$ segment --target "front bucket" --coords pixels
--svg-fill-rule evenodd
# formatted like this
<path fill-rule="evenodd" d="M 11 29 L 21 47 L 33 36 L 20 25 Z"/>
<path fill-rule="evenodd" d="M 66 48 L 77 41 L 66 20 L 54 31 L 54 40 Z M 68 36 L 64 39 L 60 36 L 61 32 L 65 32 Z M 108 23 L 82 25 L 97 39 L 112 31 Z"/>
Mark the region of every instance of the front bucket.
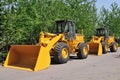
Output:
<path fill-rule="evenodd" d="M 98 55 L 98 56 L 102 55 L 102 47 L 101 43 L 97 43 L 89 42 L 89 53 Z"/>
<path fill-rule="evenodd" d="M 15 45 L 11 46 L 11 47 L 9 51 L 6 59 L 4 65 L 4 67 L 7 67 L 21 69 L 25 70 L 34 71 L 41 70 L 49 67 L 50 63 L 50 54 L 47 52 L 45 52 L 45 48 L 43 46 L 39 47 L 41 46 L 31 45 Z"/>

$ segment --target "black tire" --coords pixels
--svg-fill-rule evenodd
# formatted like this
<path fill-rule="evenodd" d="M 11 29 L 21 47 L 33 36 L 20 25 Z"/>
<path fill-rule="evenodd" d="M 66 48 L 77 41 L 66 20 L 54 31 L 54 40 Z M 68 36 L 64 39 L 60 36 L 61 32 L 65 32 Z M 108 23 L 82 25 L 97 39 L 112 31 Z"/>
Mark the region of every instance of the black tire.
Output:
<path fill-rule="evenodd" d="M 86 43 L 80 43 L 78 46 L 78 51 L 77 55 L 78 59 L 86 59 L 88 56 L 88 47 Z M 85 48 L 86 51 L 84 51 Z"/>
<path fill-rule="evenodd" d="M 60 42 L 56 44 L 54 48 L 54 55 L 53 59 L 55 63 L 59 64 L 66 63 L 69 59 L 70 55 L 69 57 L 70 53 L 70 50 L 67 44 L 63 42 Z M 65 49 L 66 51 L 66 52 L 65 55 L 66 53 L 65 58 L 62 54 L 62 50 Z"/>
<path fill-rule="evenodd" d="M 103 54 L 106 54 L 108 51 L 107 43 L 106 42 L 102 42 L 102 48 Z"/>
<path fill-rule="evenodd" d="M 110 51 L 112 52 L 116 52 L 118 49 L 118 44 L 116 42 L 112 42 L 111 44 Z"/>

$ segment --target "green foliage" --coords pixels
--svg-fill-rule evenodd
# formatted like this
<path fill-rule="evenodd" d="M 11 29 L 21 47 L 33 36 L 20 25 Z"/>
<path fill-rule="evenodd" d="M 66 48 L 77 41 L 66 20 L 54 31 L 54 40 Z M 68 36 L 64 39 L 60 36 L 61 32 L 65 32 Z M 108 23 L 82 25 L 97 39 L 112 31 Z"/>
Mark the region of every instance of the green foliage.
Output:
<path fill-rule="evenodd" d="M 105 26 L 109 28 L 111 33 L 112 35 L 113 33 L 116 37 L 120 37 L 120 13 L 120 7 L 118 7 L 117 3 L 115 3 L 111 4 L 111 10 L 105 9 L 103 6 L 99 15 L 97 14 L 97 10 L 95 4 L 96 0 L 1 0 L 2 10 L 2 26 L 1 26 L 3 34 L 1 38 L 0 36 L 0 52 L 3 47 L 3 50 L 8 51 L 8 49 L 10 45 L 23 44 L 35 44 L 37 43 L 39 38 L 39 33 L 42 31 L 51 32 L 53 32 L 48 29 L 50 28 L 54 28 L 55 24 L 54 21 L 59 20 L 71 20 L 75 22 L 78 32 L 81 33 L 83 29 L 84 34 L 87 38 L 85 39 L 89 39 L 87 41 L 91 38 L 89 37 L 92 36 L 95 28 L 97 27 L 95 26 Z"/>
<path fill-rule="evenodd" d="M 7 53 L 5 52 L 0 52 L 0 57 L 6 57 L 7 55 Z"/>
<path fill-rule="evenodd" d="M 76 27 L 80 33 L 83 28 L 85 36 L 86 35 L 91 35 L 96 23 L 96 13 L 95 0 L 4 0 L 4 1 L 2 0 L 2 5 L 4 8 L 2 17 L 3 23 L 2 27 L 3 31 L 3 34 L 2 41 L 6 42 L 6 44 L 7 46 L 15 44 L 36 44 L 38 41 L 39 34 L 41 31 L 45 31 L 52 32 L 48 30 L 49 27 L 53 28 L 54 26 L 54 21 L 63 19 L 61 20 L 67 19 L 72 20 L 76 23 Z"/>
<path fill-rule="evenodd" d="M 120 30 L 119 32 L 120 28 L 120 6 L 119 8 L 117 3 L 113 3 L 113 5 L 112 3 L 110 9 L 112 10 L 105 9 L 103 6 L 100 13 L 99 21 L 99 25 L 103 27 L 104 26 L 109 28 L 110 32 L 110 34 L 111 34 L 117 37 L 120 37 L 119 33 L 120 35 Z"/>

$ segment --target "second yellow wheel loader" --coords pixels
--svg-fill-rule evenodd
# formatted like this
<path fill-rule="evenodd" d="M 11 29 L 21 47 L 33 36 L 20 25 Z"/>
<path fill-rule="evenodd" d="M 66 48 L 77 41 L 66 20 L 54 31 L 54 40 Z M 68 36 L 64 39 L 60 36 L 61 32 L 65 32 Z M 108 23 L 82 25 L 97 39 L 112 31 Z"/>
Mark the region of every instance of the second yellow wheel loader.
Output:
<path fill-rule="evenodd" d="M 8 53 L 7 57 L 5 61 L 4 66 L 5 67 L 15 68 L 24 70 L 35 71 L 41 70 L 49 67 L 49 66 L 51 62 L 51 56 L 52 56 L 55 63 L 65 63 L 69 60 L 70 54 L 75 54 L 79 59 L 83 59 L 87 58 L 88 54 L 88 47 L 86 43 L 84 41 L 84 36 L 79 34 L 76 34 L 76 31 L 74 22 L 66 20 L 59 20 L 61 21 L 56 21 L 56 25 L 54 34 L 50 33 L 44 33 L 42 32 L 40 33 L 39 42 L 37 45 L 12 45 Z"/>
<path fill-rule="evenodd" d="M 108 48 L 109 49 L 111 50 L 109 51 L 116 52 L 118 48 L 118 45 L 115 41 L 115 40 L 113 36 L 109 36 L 109 32 L 107 28 L 103 27 L 104 28 L 98 28 L 97 27 L 95 36 L 92 36 L 92 38 L 90 42 L 88 43 L 89 45 L 89 53 L 91 53 L 95 54 L 100 55 L 104 54 L 108 52 Z"/>

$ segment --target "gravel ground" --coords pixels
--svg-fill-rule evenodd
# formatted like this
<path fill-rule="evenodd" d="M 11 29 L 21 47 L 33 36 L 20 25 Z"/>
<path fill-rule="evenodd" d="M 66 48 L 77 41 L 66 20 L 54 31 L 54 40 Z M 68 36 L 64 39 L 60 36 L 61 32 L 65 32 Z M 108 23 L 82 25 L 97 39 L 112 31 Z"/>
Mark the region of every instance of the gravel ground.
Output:
<path fill-rule="evenodd" d="M 114 53 L 110 52 L 106 54 L 104 54 L 101 56 L 89 55 L 87 59 L 83 60 L 73 59 L 69 59 L 71 60 L 67 62 L 69 63 L 56 65 L 55 64 L 49 65 L 51 66 L 47 69 L 36 72 L 32 72 L 20 70 L 15 69 L 5 68 L 1 66 L 0 67 L 0 80 L 120 80 L 120 47 L 116 53 Z"/>

